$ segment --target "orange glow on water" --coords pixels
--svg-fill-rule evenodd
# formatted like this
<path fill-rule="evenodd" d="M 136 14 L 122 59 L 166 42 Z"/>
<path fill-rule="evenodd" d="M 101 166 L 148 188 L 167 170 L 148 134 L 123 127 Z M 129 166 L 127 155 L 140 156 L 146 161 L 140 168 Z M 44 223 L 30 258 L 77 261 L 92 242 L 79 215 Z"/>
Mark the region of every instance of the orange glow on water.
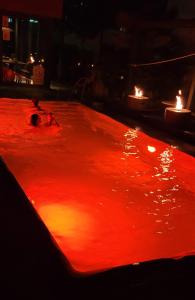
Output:
<path fill-rule="evenodd" d="M 68 259 L 75 270 L 79 272 L 95 272 L 121 265 L 132 264 L 153 259 L 178 257 L 194 253 L 195 249 L 195 188 L 194 184 L 195 168 L 195 159 L 169 145 L 154 139 L 135 129 L 130 128 L 88 108 L 76 103 L 51 102 L 44 102 L 40 104 L 43 109 L 40 113 L 42 120 L 40 128 L 32 128 L 29 124 L 29 116 L 37 110 L 28 100 L 20 100 L 1 99 L 0 138 L 0 149 L 4 160 L 21 185 L 29 199 L 50 231 L 61 250 Z M 53 112 L 60 126 L 44 126 L 47 119 L 47 112 Z"/>
<path fill-rule="evenodd" d="M 42 217 L 50 229 L 50 230 L 55 237 L 57 237 L 59 243 L 64 236 L 73 249 L 76 248 L 76 249 L 85 247 L 86 243 L 86 234 L 92 234 L 93 224 L 93 219 L 91 219 L 89 214 L 85 213 L 74 205 L 72 207 L 69 205 L 62 205 L 53 203 L 55 204 L 50 204 L 43 206 L 39 207 L 39 212 Z M 77 235 L 74 233 L 77 232 Z"/>

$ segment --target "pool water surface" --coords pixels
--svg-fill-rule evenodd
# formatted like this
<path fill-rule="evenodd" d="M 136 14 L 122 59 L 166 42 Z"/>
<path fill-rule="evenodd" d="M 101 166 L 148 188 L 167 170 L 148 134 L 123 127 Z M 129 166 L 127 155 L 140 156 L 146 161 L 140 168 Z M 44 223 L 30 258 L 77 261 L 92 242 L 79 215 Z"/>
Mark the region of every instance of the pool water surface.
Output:
<path fill-rule="evenodd" d="M 172 146 L 150 137 L 143 133 L 138 129 L 132 129 L 104 115 L 75 102 L 42 101 L 41 106 L 42 110 L 38 111 L 43 121 L 38 129 L 29 125 L 30 114 L 37 112 L 29 100 L 0 99 L 0 153 L 9 168 L 16 178 L 52 235 L 61 250 L 70 262 L 74 270 L 82 273 L 91 272 L 96 272 L 118 266 L 137 263 L 145 261 L 163 258 L 175 258 L 195 253 L 195 159 Z M 46 126 L 46 112 L 53 112 L 60 126 Z"/>

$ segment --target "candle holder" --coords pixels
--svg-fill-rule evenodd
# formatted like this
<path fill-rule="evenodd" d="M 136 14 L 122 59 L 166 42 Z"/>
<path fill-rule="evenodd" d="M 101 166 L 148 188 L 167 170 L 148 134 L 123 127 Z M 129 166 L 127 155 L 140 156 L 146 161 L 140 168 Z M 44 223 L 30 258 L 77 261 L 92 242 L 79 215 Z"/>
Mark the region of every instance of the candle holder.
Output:
<path fill-rule="evenodd" d="M 188 125 L 190 118 L 191 114 L 191 110 L 183 108 L 183 99 L 181 90 L 179 90 L 179 95 L 176 96 L 177 101 L 175 107 L 167 107 L 165 110 L 164 118 L 167 125 L 168 124 L 170 126 L 175 126 L 180 129 L 183 128 L 184 128 Z"/>
<path fill-rule="evenodd" d="M 148 103 L 149 97 L 145 96 L 143 96 L 143 91 L 139 88 L 135 86 L 134 88 L 135 90 L 135 94 L 133 95 L 128 95 L 128 108 L 132 109 L 133 110 L 143 110 L 147 107 Z"/>

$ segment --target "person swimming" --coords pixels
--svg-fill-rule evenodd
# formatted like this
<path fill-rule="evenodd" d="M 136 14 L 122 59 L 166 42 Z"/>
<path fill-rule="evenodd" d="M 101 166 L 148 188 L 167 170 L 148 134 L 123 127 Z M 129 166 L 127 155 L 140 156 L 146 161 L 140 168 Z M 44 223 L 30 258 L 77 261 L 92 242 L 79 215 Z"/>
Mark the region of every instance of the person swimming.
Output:
<path fill-rule="evenodd" d="M 59 124 L 56 120 L 52 112 L 49 112 L 47 115 L 47 124 L 48 126 L 55 125 L 59 127 Z"/>
<path fill-rule="evenodd" d="M 34 105 L 34 108 L 35 106 L 38 110 L 42 110 L 39 104 L 40 100 L 38 99 L 33 99 L 32 101 Z"/>
<path fill-rule="evenodd" d="M 37 114 L 32 114 L 30 118 L 30 124 L 35 127 L 39 126 L 41 122 L 41 117 Z"/>

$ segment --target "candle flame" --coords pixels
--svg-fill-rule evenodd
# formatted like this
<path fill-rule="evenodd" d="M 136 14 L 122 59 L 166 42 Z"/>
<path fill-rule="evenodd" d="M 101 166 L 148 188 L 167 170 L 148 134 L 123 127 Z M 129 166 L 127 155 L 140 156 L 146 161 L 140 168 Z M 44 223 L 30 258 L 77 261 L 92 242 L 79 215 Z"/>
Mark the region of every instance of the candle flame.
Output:
<path fill-rule="evenodd" d="M 35 60 L 32 54 L 30 54 L 30 63 L 34 63 L 35 61 Z"/>
<path fill-rule="evenodd" d="M 176 97 L 177 102 L 176 103 L 176 109 L 178 110 L 182 110 L 183 106 L 182 101 L 183 100 L 182 95 L 182 91 L 180 90 L 179 89 L 178 94 Z"/>
<path fill-rule="evenodd" d="M 142 97 L 143 95 L 143 90 L 135 86 L 134 88 L 135 90 L 135 96 L 138 97 Z"/>

